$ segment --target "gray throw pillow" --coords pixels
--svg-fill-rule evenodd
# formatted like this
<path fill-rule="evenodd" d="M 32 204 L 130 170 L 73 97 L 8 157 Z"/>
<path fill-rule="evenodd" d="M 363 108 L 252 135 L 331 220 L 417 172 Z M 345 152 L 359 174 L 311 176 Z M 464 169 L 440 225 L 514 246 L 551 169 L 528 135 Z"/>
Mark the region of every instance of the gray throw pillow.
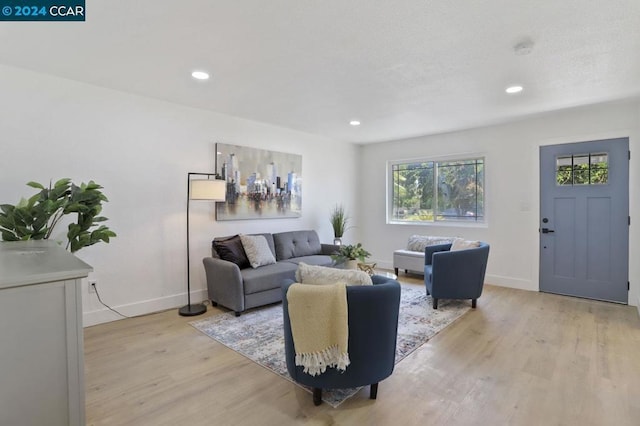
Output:
<path fill-rule="evenodd" d="M 252 236 L 248 235 L 242 235 L 241 233 L 240 238 L 245 252 L 250 264 L 254 269 L 264 265 L 275 264 L 276 260 L 273 255 L 265 237 L 261 235 Z"/>

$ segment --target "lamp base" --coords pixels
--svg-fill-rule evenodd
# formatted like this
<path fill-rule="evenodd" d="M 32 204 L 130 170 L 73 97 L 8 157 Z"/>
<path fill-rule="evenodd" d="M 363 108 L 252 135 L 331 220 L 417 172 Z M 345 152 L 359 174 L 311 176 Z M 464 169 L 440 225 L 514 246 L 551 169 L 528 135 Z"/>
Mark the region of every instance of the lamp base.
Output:
<path fill-rule="evenodd" d="M 206 306 L 202 304 L 189 304 L 191 305 L 186 305 L 179 309 L 179 315 L 184 316 L 195 316 L 200 315 L 206 312 L 207 310 Z"/>

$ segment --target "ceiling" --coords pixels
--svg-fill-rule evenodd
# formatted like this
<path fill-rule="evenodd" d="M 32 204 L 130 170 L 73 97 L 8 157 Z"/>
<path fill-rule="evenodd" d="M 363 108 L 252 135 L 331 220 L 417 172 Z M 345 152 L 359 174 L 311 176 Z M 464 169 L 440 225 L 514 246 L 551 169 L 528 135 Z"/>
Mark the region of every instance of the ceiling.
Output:
<path fill-rule="evenodd" d="M 85 23 L 3 22 L 0 26 L 0 63 L 110 88 L 352 142 L 369 143 L 481 126 L 557 109 L 640 96 L 640 0 L 396 0 L 392 1 L 366 0 L 226 0 L 124 0 L 86 1 L 87 18 Z M 533 42 L 533 49 L 528 55 L 516 55 L 513 47 L 524 41 Z M 195 68 L 208 71 L 213 78 L 203 83 L 189 76 Z M 504 88 L 517 82 L 525 88 L 519 95 L 507 95 Z M 349 126 L 351 119 L 361 120 L 362 126 Z"/>

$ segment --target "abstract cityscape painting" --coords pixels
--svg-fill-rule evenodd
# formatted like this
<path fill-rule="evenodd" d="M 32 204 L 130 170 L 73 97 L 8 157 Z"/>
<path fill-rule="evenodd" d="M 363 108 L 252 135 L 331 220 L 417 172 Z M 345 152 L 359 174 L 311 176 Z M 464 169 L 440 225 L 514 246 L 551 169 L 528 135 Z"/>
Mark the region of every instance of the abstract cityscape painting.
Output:
<path fill-rule="evenodd" d="M 295 218 L 301 217 L 302 199 L 302 155 L 284 153 L 242 146 L 216 143 L 216 172 L 226 180 L 226 201 L 216 203 L 216 219 L 222 221 L 229 220 Z"/>

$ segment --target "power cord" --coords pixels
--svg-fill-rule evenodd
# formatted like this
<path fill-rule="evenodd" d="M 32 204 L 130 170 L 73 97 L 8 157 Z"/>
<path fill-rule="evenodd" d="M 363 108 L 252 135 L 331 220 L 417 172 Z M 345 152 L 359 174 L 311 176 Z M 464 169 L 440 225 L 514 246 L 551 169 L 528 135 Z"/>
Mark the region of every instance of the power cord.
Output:
<path fill-rule="evenodd" d="M 96 295 L 99 302 L 105 307 L 120 316 L 124 318 L 135 318 L 144 316 L 152 314 L 153 313 L 147 314 L 131 316 L 128 316 L 121 313 L 115 309 L 103 302 L 99 294 L 97 287 L 95 283 L 91 283 L 91 285 Z M 207 298 L 201 302 L 201 303 L 206 306 L 210 306 L 210 302 Z"/>
<path fill-rule="evenodd" d="M 110 310 L 124 318 L 133 318 L 131 317 L 123 314 L 106 304 L 101 300 L 97 287 L 95 283 L 91 284 L 96 294 L 98 301 L 104 306 Z"/>

